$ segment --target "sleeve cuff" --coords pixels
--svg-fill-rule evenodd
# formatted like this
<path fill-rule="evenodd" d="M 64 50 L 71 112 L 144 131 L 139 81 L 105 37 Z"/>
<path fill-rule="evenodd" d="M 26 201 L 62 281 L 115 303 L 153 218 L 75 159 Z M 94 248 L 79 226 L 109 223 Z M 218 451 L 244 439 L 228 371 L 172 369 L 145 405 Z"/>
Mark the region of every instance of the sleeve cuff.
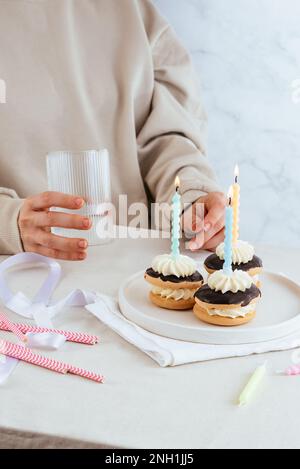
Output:
<path fill-rule="evenodd" d="M 1 217 L 0 222 L 0 254 L 5 255 L 15 254 L 23 251 L 23 247 L 18 226 L 18 220 L 20 209 L 23 203 L 23 199 L 7 197 L 0 197 L 0 213 Z"/>
<path fill-rule="evenodd" d="M 181 197 L 182 197 L 182 204 L 183 212 L 186 210 L 195 202 L 201 197 L 207 195 L 207 192 L 199 190 L 189 190 L 185 192 L 184 192 Z"/>

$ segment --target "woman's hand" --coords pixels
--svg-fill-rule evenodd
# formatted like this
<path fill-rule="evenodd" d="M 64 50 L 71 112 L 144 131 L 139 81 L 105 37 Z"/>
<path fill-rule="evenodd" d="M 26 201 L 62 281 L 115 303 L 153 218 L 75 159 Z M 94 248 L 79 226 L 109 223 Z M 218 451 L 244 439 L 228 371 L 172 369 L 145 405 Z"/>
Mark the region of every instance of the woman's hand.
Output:
<path fill-rule="evenodd" d="M 63 213 L 63 212 L 50 211 L 50 207 L 57 207 L 74 210 L 82 208 L 85 202 L 82 198 L 56 192 L 45 192 L 25 199 L 20 211 L 18 222 L 19 228 L 24 250 L 37 253 L 46 256 L 58 259 L 69 260 L 84 260 L 86 257 L 86 251 L 88 244 L 84 238 L 68 238 L 55 235 L 51 233 L 51 227 L 58 227 L 81 230 L 88 230 L 91 226 L 91 221 L 87 218 L 79 215 Z"/>
<path fill-rule="evenodd" d="M 183 215 L 183 225 L 185 233 L 193 233 L 195 235 L 188 244 L 188 248 L 193 251 L 200 249 L 213 250 L 224 240 L 224 228 L 225 214 L 226 198 L 223 193 L 213 192 L 198 199 L 189 210 L 189 214 Z"/>

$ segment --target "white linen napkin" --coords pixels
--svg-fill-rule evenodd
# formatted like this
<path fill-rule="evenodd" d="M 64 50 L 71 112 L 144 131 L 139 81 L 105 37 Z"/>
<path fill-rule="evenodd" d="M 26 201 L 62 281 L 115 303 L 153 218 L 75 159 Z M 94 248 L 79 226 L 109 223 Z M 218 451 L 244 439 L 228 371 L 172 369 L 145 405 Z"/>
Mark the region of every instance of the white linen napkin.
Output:
<path fill-rule="evenodd" d="M 94 315 L 107 326 L 128 342 L 134 345 L 140 350 L 148 355 L 162 367 L 181 365 L 196 362 L 255 354 L 259 354 L 274 351 L 289 350 L 300 346 L 300 330 L 286 337 L 270 341 L 252 344 L 234 345 L 219 345 L 199 344 L 171 339 L 166 338 L 156 335 L 145 330 L 125 318 L 120 311 L 117 300 L 111 297 L 98 293 L 95 303 L 87 305 L 86 309 Z"/>

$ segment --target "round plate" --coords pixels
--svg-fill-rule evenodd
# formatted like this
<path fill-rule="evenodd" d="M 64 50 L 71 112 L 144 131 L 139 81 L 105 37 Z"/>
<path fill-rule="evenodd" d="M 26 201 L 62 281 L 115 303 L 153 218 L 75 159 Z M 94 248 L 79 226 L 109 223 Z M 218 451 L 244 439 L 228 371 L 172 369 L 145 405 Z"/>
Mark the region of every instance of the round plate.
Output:
<path fill-rule="evenodd" d="M 251 322 L 245 325 L 227 328 L 210 325 L 201 321 L 193 314 L 192 310 L 186 311 L 172 311 L 160 308 L 151 303 L 148 297 L 150 286 L 143 278 L 145 272 L 139 272 L 125 281 L 119 291 L 119 302 L 121 311 L 126 318 L 145 329 L 156 334 L 169 338 L 198 343 L 231 345 L 229 344 L 247 344 L 268 341 L 283 337 L 300 329 L 300 286 L 285 276 L 270 272 L 264 272 L 260 277 L 262 285 L 262 296 L 257 309 L 257 317 Z"/>

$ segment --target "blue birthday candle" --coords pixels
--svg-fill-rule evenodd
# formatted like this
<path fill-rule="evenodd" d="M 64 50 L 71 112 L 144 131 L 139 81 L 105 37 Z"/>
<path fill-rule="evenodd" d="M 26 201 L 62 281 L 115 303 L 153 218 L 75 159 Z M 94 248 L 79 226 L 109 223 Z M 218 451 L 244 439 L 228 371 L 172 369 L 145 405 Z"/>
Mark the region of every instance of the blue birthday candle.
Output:
<path fill-rule="evenodd" d="M 171 244 L 171 251 L 173 256 L 176 257 L 180 254 L 180 226 L 181 204 L 181 196 L 179 192 L 179 186 L 177 183 L 176 191 L 172 199 L 172 221 Z"/>
<path fill-rule="evenodd" d="M 232 273 L 232 249 L 233 227 L 233 210 L 231 204 L 231 194 L 229 197 L 229 204 L 226 208 L 225 213 L 225 234 L 224 257 L 224 262 L 223 269 L 226 274 L 229 275 Z"/>

